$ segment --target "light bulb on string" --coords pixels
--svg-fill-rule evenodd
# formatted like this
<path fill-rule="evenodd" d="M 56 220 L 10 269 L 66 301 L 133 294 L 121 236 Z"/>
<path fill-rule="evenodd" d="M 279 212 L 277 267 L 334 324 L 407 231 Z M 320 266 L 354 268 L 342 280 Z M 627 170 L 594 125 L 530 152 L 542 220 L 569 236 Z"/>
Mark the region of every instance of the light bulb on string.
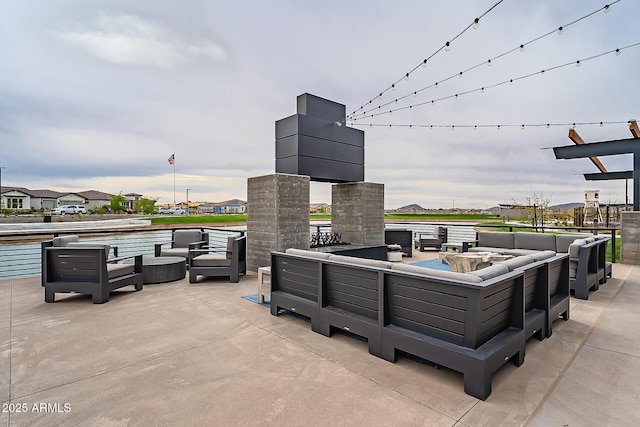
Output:
<path fill-rule="evenodd" d="M 462 70 L 460 73 L 459 71 L 459 78 L 462 78 L 463 74 Z"/>
<path fill-rule="evenodd" d="M 481 93 L 484 93 L 484 87 L 481 87 Z"/>
<path fill-rule="evenodd" d="M 621 52 L 619 48 L 618 47 L 615 51 L 615 55 L 618 56 L 622 53 Z"/>
<path fill-rule="evenodd" d="M 475 18 L 475 19 L 472 25 L 473 29 L 478 29 L 479 25 L 479 18 Z"/>
<path fill-rule="evenodd" d="M 391 87 L 392 90 L 395 90 L 395 84 L 392 84 Z"/>
<path fill-rule="evenodd" d="M 521 126 L 522 131 L 523 130 L 525 129 L 525 125 L 523 123 Z"/>
<path fill-rule="evenodd" d="M 513 79 L 510 79 L 510 83 L 511 85 L 515 82 L 514 81 Z"/>
<path fill-rule="evenodd" d="M 603 9 L 604 11 L 604 13 L 609 13 L 610 9 L 610 5 L 608 4 L 606 5 L 605 5 Z"/>
<path fill-rule="evenodd" d="M 414 91 L 413 96 L 416 97 L 417 97 L 417 93 L 418 92 Z"/>
<path fill-rule="evenodd" d="M 602 123 L 601 121 L 599 124 L 600 127 L 603 127 L 604 125 L 603 121 Z"/>
<path fill-rule="evenodd" d="M 562 35 L 564 31 L 564 29 L 561 25 L 558 29 L 558 31 L 557 31 L 559 35 Z"/>
<path fill-rule="evenodd" d="M 451 44 L 448 40 L 445 44 L 445 46 L 444 50 L 446 51 L 450 51 L 451 49 Z"/>
<path fill-rule="evenodd" d="M 427 63 L 427 59 L 424 59 L 422 65 L 420 65 L 424 68 L 426 68 Z"/>
<path fill-rule="evenodd" d="M 410 74 L 408 73 L 406 73 L 405 78 L 404 77 L 405 81 L 408 81 L 410 78 Z"/>
<path fill-rule="evenodd" d="M 550 124 L 548 122 L 546 125 L 547 128 L 550 128 Z"/>
<path fill-rule="evenodd" d="M 519 48 L 522 53 L 525 49 L 525 48 L 524 44 L 521 44 Z"/>
<path fill-rule="evenodd" d="M 576 60 L 576 67 L 580 67 L 581 65 L 581 63 L 579 59 L 577 62 Z"/>
<path fill-rule="evenodd" d="M 492 62 L 490 58 L 487 62 L 487 65 L 490 66 L 492 65 Z"/>
<path fill-rule="evenodd" d="M 474 130 L 477 130 L 478 128 L 478 126 L 476 125 L 474 125 Z"/>
<path fill-rule="evenodd" d="M 499 125 L 497 125 L 497 130 L 500 130 L 501 126 Z"/>
<path fill-rule="evenodd" d="M 437 90 L 438 87 L 438 82 L 436 82 L 434 86 Z"/>

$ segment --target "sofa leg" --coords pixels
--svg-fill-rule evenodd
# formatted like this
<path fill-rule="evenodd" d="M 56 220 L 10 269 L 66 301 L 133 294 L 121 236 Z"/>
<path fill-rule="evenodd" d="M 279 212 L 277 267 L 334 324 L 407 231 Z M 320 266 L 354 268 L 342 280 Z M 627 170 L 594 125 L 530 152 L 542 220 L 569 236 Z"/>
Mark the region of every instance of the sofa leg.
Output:
<path fill-rule="evenodd" d="M 463 373 L 464 389 L 465 393 L 482 400 L 486 400 L 491 393 L 491 385 L 492 375 L 486 373 L 481 363 L 477 368 L 472 371 Z"/>
<path fill-rule="evenodd" d="M 55 301 L 55 292 L 51 290 L 45 288 L 45 302 L 50 303 L 54 303 Z"/>
<path fill-rule="evenodd" d="M 196 283 L 197 281 L 197 275 L 192 269 L 190 270 L 189 271 L 189 283 Z"/>
<path fill-rule="evenodd" d="M 92 302 L 95 304 L 102 304 L 108 302 L 110 298 L 108 291 L 106 295 L 102 295 L 101 293 L 96 293 L 92 294 Z"/>

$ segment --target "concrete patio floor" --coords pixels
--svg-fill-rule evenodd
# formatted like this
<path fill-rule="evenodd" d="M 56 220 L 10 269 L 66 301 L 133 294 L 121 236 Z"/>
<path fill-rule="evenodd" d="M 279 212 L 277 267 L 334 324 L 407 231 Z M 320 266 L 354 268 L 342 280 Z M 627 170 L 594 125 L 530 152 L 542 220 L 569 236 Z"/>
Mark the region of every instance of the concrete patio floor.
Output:
<path fill-rule="evenodd" d="M 308 322 L 289 315 L 271 316 L 268 308 L 241 298 L 257 292 L 257 275 L 252 272 L 235 285 L 213 277 L 191 285 L 187 279 L 167 284 L 147 285 L 142 292 L 116 291 L 107 304 L 93 305 L 89 296 L 57 294 L 57 303 L 46 305 L 39 277 L 0 281 L 0 425 L 17 426 L 88 425 L 92 426 L 205 425 L 320 425 L 537 426 L 640 425 L 640 322 L 640 267 L 615 264 L 612 278 L 586 301 L 571 299 L 571 320 L 555 322 L 551 339 L 528 341 L 525 363 L 518 368 L 508 363 L 494 376 L 492 395 L 484 402 L 463 393 L 462 374 L 402 357 L 394 364 L 368 354 L 366 342 L 338 333 L 328 337 L 312 332 Z M 436 256 L 436 252 L 417 252 L 411 262 Z"/>

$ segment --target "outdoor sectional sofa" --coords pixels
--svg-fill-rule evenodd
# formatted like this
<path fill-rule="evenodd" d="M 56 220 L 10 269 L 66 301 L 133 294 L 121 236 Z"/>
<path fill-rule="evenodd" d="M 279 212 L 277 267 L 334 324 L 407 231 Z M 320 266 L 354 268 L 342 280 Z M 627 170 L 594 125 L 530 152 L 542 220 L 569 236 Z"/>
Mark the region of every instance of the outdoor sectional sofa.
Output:
<path fill-rule="evenodd" d="M 598 290 L 599 284 L 605 283 L 607 278 L 612 276 L 612 264 L 606 261 L 606 247 L 611 238 L 602 235 L 558 234 L 523 232 L 478 232 L 476 241 L 470 242 L 465 242 L 462 250 L 500 253 L 510 255 L 519 256 L 535 254 L 547 250 L 559 253 L 568 253 L 570 258 L 568 272 L 570 280 L 570 287 L 577 299 L 588 299 L 589 290 Z"/>
<path fill-rule="evenodd" d="M 568 276 L 558 272 L 568 269 L 568 256 L 547 252 L 548 258 L 536 260 L 530 257 L 531 271 L 521 265 L 498 264 L 471 273 L 456 273 L 397 263 L 293 249 L 284 253 L 272 252 L 271 275 L 271 314 L 277 316 L 281 308 L 309 317 L 313 331 L 330 336 L 333 327 L 367 338 L 370 353 L 393 362 L 400 350 L 463 373 L 465 393 L 484 400 L 490 395 L 492 374 L 510 359 L 518 366 L 523 362 L 527 334 L 535 334 L 542 339 L 549 329 L 548 302 L 535 305 L 533 295 L 530 299 L 524 294 L 539 295 L 526 287 L 545 289 L 547 301 L 549 289 L 564 288 L 568 297 Z M 527 327 L 526 305 L 536 309 L 536 326 Z M 560 283 L 548 285 L 555 277 Z M 564 319 L 569 315 L 567 302 Z"/>

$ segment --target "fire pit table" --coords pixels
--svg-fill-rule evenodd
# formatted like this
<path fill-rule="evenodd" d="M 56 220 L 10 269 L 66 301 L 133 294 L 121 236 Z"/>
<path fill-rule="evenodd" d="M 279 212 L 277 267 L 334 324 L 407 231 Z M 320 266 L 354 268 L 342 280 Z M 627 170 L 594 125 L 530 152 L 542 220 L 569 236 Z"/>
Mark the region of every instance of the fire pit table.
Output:
<path fill-rule="evenodd" d="M 451 267 L 451 271 L 464 273 L 481 269 L 489 266 L 493 262 L 503 261 L 514 257 L 513 256 L 490 252 L 466 252 L 462 253 L 452 252 L 439 252 L 439 258 Z"/>
<path fill-rule="evenodd" d="M 143 265 L 142 269 L 143 275 L 143 283 L 147 284 L 164 283 L 179 280 L 184 278 L 186 274 L 186 258 L 182 257 L 143 257 Z"/>

